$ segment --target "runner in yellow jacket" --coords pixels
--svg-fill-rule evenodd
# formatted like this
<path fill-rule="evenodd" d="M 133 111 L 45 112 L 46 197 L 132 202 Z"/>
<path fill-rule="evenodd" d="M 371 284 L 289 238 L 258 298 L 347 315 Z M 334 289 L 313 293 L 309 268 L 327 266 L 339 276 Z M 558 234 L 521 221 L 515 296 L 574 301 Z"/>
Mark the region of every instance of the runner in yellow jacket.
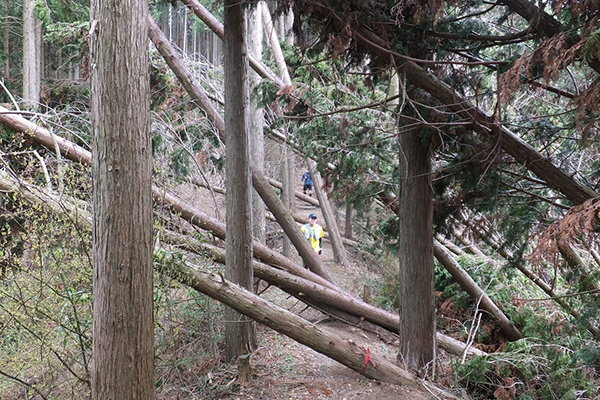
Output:
<path fill-rule="evenodd" d="M 317 219 L 317 214 L 309 214 L 309 223 L 302 226 L 301 229 L 305 237 L 309 242 L 316 253 L 320 255 L 322 252 L 322 239 L 324 236 L 324 230 L 320 225 L 316 223 Z"/>

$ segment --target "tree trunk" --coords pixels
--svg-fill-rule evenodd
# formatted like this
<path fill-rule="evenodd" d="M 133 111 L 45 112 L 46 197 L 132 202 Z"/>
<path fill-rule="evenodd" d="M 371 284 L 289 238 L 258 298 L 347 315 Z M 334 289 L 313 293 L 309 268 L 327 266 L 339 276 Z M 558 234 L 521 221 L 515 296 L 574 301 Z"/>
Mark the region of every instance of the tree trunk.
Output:
<path fill-rule="evenodd" d="M 10 42 L 9 38 L 10 32 L 10 20 L 8 0 L 4 0 L 3 3 L 4 14 L 3 23 L 3 50 L 5 54 L 10 54 Z M 3 70 L 3 78 L 5 81 L 10 79 L 10 66 L 9 59 L 7 56 L 4 61 Z"/>
<path fill-rule="evenodd" d="M 399 361 L 411 369 L 422 369 L 435 359 L 435 309 L 433 285 L 433 252 L 432 243 L 433 237 L 432 222 L 433 208 L 432 204 L 431 167 L 428 146 L 424 145 L 421 137 L 415 129 L 399 135 L 400 159 L 400 195 L 398 199 L 399 223 L 400 307 L 399 311 L 400 317 L 400 348 Z"/>
<path fill-rule="evenodd" d="M 493 318 L 495 318 L 499 325 L 501 330 L 508 340 L 515 341 L 521 339 L 521 334 L 519 331 L 489 297 L 462 268 L 453 258 L 450 252 L 438 242 L 434 241 L 434 254 L 437 259 L 446 269 L 465 291 L 476 301 L 480 301 L 480 307 L 490 313 Z"/>
<path fill-rule="evenodd" d="M 289 190 L 291 185 L 290 178 L 291 180 L 290 172 L 288 147 L 285 143 L 281 145 L 281 162 L 280 166 L 281 186 L 282 188 L 280 197 L 284 207 L 291 213 L 294 200 L 293 192 Z M 283 255 L 291 259 L 293 246 L 290 239 L 287 235 L 283 235 Z"/>
<path fill-rule="evenodd" d="M 41 22 L 35 16 L 34 12 L 35 4 L 35 0 L 24 0 L 23 5 L 23 98 L 32 108 L 37 108 L 40 102 L 41 84 L 41 63 L 42 59 L 41 44 Z"/>
<path fill-rule="evenodd" d="M 322 184 L 322 180 L 320 174 L 316 168 L 316 163 L 313 161 L 309 161 L 309 166 L 311 175 L 313 182 L 313 187 L 321 206 L 321 210 L 327 225 L 329 232 L 329 236 L 335 261 L 345 267 L 349 267 L 349 262 L 335 218 L 334 213 L 328 198 L 326 189 Z"/>
<path fill-rule="evenodd" d="M 90 49 L 94 67 L 91 76 L 93 151 L 93 186 L 94 232 L 93 259 L 94 269 L 93 290 L 94 296 L 92 398 L 96 400 L 113 399 L 155 399 L 154 385 L 153 250 L 152 156 L 150 136 L 150 99 L 147 19 L 148 12 L 147 2 L 140 0 L 94 0 L 90 10 L 91 31 Z"/>
<path fill-rule="evenodd" d="M 253 287 L 252 254 L 252 218 L 251 195 L 250 154 L 250 141 L 248 129 L 248 76 L 246 52 L 246 15 L 244 4 L 236 0 L 226 0 L 224 4 L 224 25 L 226 26 L 224 40 L 224 79 L 226 154 L 226 229 L 227 233 L 226 250 L 226 266 L 225 277 L 241 287 L 251 291 Z M 251 353 L 256 347 L 256 336 L 254 323 L 233 309 L 225 308 L 225 322 L 226 356 L 227 360 Z"/>
<path fill-rule="evenodd" d="M 353 211 L 352 204 L 348 201 L 346 202 L 345 217 L 345 235 L 346 239 L 352 240 L 353 238 L 352 224 L 353 222 Z"/>
<path fill-rule="evenodd" d="M 287 65 L 285 61 L 278 37 L 274 28 L 270 12 L 268 6 L 265 1 L 259 1 L 257 6 L 261 12 L 264 28 L 264 32 L 271 49 L 273 57 L 277 65 L 282 82 L 288 87 L 292 84 Z M 281 199 L 288 212 L 292 212 L 294 208 L 293 182 L 293 175 L 291 171 L 294 162 L 290 162 L 293 154 L 286 141 L 280 144 L 282 149 L 281 178 L 282 186 Z M 283 254 L 288 257 L 291 257 L 292 245 L 290 238 L 286 235 L 283 236 Z"/>
<path fill-rule="evenodd" d="M 263 130 L 264 120 L 263 109 L 258 102 L 260 95 L 258 91 L 258 86 L 261 82 L 261 78 L 256 72 L 251 70 L 249 74 L 250 103 L 249 114 L 251 145 L 251 162 L 252 168 L 264 174 L 264 134 Z M 262 16 L 260 6 L 248 8 L 248 53 L 253 55 L 257 59 L 262 59 L 263 44 L 263 31 Z M 266 243 L 266 211 L 264 203 L 256 191 L 252 190 L 252 218 L 253 236 L 262 243 Z"/>
<path fill-rule="evenodd" d="M 260 1 L 258 4 L 262 13 L 265 34 L 268 40 L 282 80 L 285 85 L 290 85 L 292 84 L 288 69 L 283 54 L 277 34 L 273 25 L 270 12 L 265 1 Z"/>

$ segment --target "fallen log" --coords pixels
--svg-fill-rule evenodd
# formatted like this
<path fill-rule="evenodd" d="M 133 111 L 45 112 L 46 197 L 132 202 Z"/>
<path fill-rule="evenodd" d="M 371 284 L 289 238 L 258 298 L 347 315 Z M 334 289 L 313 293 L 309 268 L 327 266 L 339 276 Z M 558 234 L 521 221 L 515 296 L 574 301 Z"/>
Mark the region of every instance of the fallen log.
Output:
<path fill-rule="evenodd" d="M 305 303 L 315 306 L 325 312 L 337 315 L 336 309 L 355 316 L 355 318 L 340 318 L 346 322 L 357 325 L 364 320 L 383 328 L 387 331 L 397 334 L 399 329 L 399 316 L 371 305 L 336 288 L 328 288 L 314 282 L 256 261 L 253 265 L 255 276 L 293 295 Z M 184 245 L 187 250 L 200 254 L 204 254 L 218 263 L 225 264 L 225 255 L 222 248 L 205 243 L 201 243 L 181 235 L 168 232 L 164 232 L 169 238 L 173 244 Z M 436 336 L 439 345 L 451 354 L 462 355 L 465 351 L 467 355 L 485 355 L 486 353 L 450 337 L 438 332 Z M 324 309 L 323 305 L 329 306 Z"/>
<path fill-rule="evenodd" d="M 181 263 L 174 263 L 169 268 L 159 267 L 159 271 L 183 284 L 209 296 L 264 325 L 269 327 L 329 357 L 369 378 L 390 383 L 403 385 L 412 390 L 417 390 L 430 395 L 432 391 L 437 395 L 446 398 L 454 398 L 454 396 L 443 392 L 425 381 L 421 381 L 412 374 L 382 357 L 370 352 L 369 348 L 360 345 L 349 339 L 342 338 L 305 320 L 298 316 L 265 300 L 214 274 L 204 277 L 197 271 Z"/>
<path fill-rule="evenodd" d="M 450 251 L 443 246 L 434 238 L 434 255 L 438 260 L 466 292 L 475 300 L 480 302 L 480 307 L 484 310 L 490 313 L 492 317 L 496 320 L 502 332 L 508 340 L 513 341 L 519 340 L 522 336 L 518 329 L 514 326 L 502 311 L 477 284 L 459 264 L 454 260 Z"/>

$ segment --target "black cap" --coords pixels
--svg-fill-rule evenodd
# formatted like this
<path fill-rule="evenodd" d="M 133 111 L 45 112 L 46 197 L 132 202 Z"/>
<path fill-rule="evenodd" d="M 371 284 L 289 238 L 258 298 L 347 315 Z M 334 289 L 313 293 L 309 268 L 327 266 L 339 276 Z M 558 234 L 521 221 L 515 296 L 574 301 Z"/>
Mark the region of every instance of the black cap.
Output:
<path fill-rule="evenodd" d="M 314 218 L 317 219 L 317 215 L 313 213 L 312 212 L 309 216 L 309 220 L 310 219 Z"/>

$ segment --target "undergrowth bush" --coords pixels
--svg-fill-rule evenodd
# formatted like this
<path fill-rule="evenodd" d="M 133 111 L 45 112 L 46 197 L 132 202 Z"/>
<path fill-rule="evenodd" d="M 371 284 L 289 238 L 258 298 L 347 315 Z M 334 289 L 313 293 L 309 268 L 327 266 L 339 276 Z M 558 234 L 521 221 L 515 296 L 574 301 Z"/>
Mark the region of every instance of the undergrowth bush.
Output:
<path fill-rule="evenodd" d="M 455 372 L 458 383 L 467 387 L 473 398 L 482 399 L 490 398 L 527 400 L 532 399 L 593 399 L 600 395 L 598 383 L 598 351 L 597 344 L 582 344 L 577 352 L 561 345 L 542 342 L 536 339 L 523 339 L 515 343 L 508 344 L 505 353 L 480 357 L 473 357 L 464 364 L 455 364 Z"/>

